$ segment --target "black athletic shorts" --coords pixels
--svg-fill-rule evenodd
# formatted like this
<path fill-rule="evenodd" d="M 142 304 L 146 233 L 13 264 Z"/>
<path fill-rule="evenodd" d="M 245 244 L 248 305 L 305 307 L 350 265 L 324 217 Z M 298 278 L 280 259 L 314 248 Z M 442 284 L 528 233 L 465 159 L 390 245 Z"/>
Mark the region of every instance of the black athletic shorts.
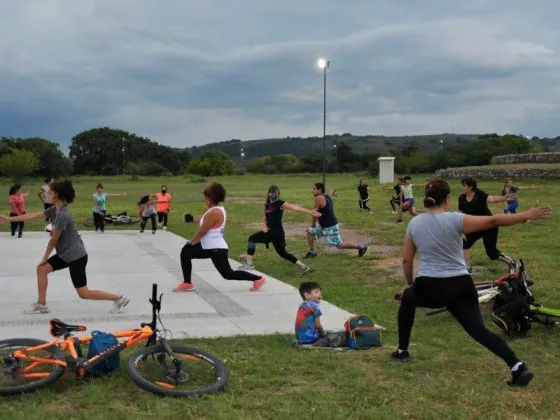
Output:
<path fill-rule="evenodd" d="M 55 272 L 62 269 L 69 268 L 70 276 L 73 284 L 76 289 L 87 286 L 86 268 L 88 260 L 88 256 L 87 255 L 81 258 L 70 263 L 66 262 L 57 255 L 51 256 L 47 261 Z"/>

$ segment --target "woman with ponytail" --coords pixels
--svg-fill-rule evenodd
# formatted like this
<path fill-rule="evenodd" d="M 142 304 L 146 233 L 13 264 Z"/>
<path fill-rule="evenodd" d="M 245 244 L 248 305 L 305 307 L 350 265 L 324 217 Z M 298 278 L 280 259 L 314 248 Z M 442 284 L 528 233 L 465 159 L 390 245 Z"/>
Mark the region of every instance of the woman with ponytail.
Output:
<path fill-rule="evenodd" d="M 282 222 L 283 214 L 284 210 L 293 211 L 311 215 L 318 218 L 322 215 L 318 211 L 305 209 L 299 206 L 291 204 L 280 199 L 280 191 L 278 187 L 273 185 L 269 187 L 265 204 L 262 230 L 252 235 L 248 239 L 247 254 L 241 256 L 243 263 L 238 269 L 254 269 L 253 259 L 256 249 L 256 243 L 264 243 L 268 247 L 268 243 L 272 243 L 278 255 L 299 267 L 298 274 L 302 275 L 308 272 L 310 268 L 299 260 L 293 255 L 287 252 L 286 247 L 285 233 Z"/>
<path fill-rule="evenodd" d="M 450 199 L 450 188 L 446 180 L 438 179 L 429 183 L 425 189 L 424 204 L 427 210 L 410 221 L 404 240 L 403 261 L 404 274 L 407 282 L 400 295 L 401 302 L 398 314 L 399 344 L 398 349 L 392 353 L 392 358 L 403 361 L 409 360 L 408 347 L 417 307 L 436 308 L 446 307 L 470 336 L 505 361 L 511 369 L 511 379 L 507 383 L 512 386 L 525 386 L 532 380 L 533 374 L 525 364 L 520 361 L 502 338 L 491 332 L 485 326 L 480 312 L 477 292 L 463 256 L 463 243 L 462 236 L 495 228 L 499 226 L 512 226 L 531 220 L 548 218 L 553 210 L 549 207 L 539 207 L 537 203 L 528 211 L 511 215 L 473 216 L 458 212 L 447 212 Z M 420 254 L 419 266 L 415 277 L 413 266 L 416 253 Z"/>
<path fill-rule="evenodd" d="M 30 220 L 36 220 L 47 218 L 52 222 L 46 227 L 50 235 L 50 239 L 43 257 L 37 267 L 38 300 L 32 304 L 29 310 L 23 312 L 27 314 L 44 314 L 49 312 L 46 301 L 48 281 L 48 275 L 52 272 L 68 268 L 73 285 L 80 299 L 113 301 L 112 313 L 121 313 L 131 299 L 122 295 L 113 294 L 102 291 L 89 289 L 87 283 L 86 268 L 88 260 L 88 254 L 77 230 L 75 222 L 68 207 L 75 199 L 75 191 L 70 181 L 62 181 L 49 184 L 48 201 L 52 206 L 40 212 L 7 217 L 0 215 L 0 223 L 11 222 L 22 222 Z M 55 254 L 50 256 L 55 249 Z"/>

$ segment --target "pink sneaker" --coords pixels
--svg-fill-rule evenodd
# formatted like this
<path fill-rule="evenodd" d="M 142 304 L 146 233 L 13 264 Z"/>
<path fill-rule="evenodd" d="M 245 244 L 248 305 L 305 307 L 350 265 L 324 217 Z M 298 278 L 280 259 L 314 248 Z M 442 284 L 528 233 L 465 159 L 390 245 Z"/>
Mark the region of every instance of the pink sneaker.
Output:
<path fill-rule="evenodd" d="M 195 286 L 192 284 L 181 282 L 177 287 L 173 289 L 173 292 L 186 292 L 193 291 L 195 290 Z"/>
<path fill-rule="evenodd" d="M 253 285 L 250 289 L 250 291 L 257 291 L 261 289 L 262 287 L 267 282 L 265 277 L 261 277 L 259 280 L 253 281 Z"/>

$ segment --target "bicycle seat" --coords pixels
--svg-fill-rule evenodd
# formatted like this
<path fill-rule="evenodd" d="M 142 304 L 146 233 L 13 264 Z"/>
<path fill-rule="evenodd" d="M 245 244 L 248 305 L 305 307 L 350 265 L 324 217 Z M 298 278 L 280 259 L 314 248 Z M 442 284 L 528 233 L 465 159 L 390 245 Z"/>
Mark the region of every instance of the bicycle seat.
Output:
<path fill-rule="evenodd" d="M 58 319 L 49 319 L 50 329 L 50 334 L 54 337 L 59 337 L 64 335 L 64 334 L 73 332 L 78 331 L 82 332 L 87 330 L 85 326 L 65 324 L 65 323 Z"/>

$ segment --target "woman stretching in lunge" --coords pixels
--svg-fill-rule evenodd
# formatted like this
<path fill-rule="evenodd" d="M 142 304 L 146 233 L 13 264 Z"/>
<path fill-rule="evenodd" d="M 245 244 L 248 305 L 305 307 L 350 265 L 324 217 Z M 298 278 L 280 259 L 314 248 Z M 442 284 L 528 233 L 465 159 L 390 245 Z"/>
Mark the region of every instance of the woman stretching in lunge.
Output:
<path fill-rule="evenodd" d="M 200 227 L 192 238 L 183 248 L 180 255 L 184 281 L 172 291 L 177 292 L 184 292 L 196 289 L 191 280 L 193 259 L 210 259 L 223 278 L 230 280 L 252 281 L 253 285 L 249 291 L 258 291 L 266 282 L 266 278 L 243 271 L 235 271 L 231 268 L 228 257 L 228 246 L 224 238 L 224 231 L 226 223 L 226 212 L 223 206 L 218 205 L 225 200 L 226 191 L 220 183 L 211 183 L 204 191 L 205 203 L 208 209 L 201 217 L 194 217 L 189 213 L 185 215 L 185 222 L 198 222 Z"/>
<path fill-rule="evenodd" d="M 391 200 L 390 201 L 390 205 L 392 210 L 392 214 L 397 212 L 397 207 L 399 207 L 401 203 L 401 198 L 400 200 L 401 192 L 401 187 L 404 181 L 403 182 L 403 177 L 397 177 L 397 183 L 396 185 L 392 187 L 388 186 L 387 187 L 383 187 L 384 190 L 394 190 L 396 194 L 396 196 L 392 196 Z"/>
<path fill-rule="evenodd" d="M 284 210 L 288 210 L 311 215 L 318 218 L 322 215 L 318 211 L 305 209 L 299 206 L 280 200 L 280 189 L 276 186 L 269 187 L 264 211 L 263 230 L 248 237 L 247 254 L 241 257 L 244 259 L 243 264 L 238 268 L 249 270 L 254 269 L 253 258 L 256 248 L 256 243 L 263 243 L 267 245 L 271 242 L 279 256 L 299 266 L 298 274 L 302 275 L 306 273 L 310 270 L 309 266 L 305 265 L 294 256 L 286 251 L 286 241 L 282 221 Z"/>
<path fill-rule="evenodd" d="M 409 359 L 408 347 L 417 307 L 437 308 L 446 307 L 470 336 L 505 361 L 511 369 L 511 379 L 508 384 L 514 386 L 525 386 L 532 380 L 533 374 L 517 357 L 504 341 L 485 327 L 480 311 L 477 292 L 464 260 L 462 252 L 462 235 L 483 231 L 500 226 L 511 226 L 531 220 L 548 218 L 553 210 L 549 207 L 538 207 L 536 203 L 529 211 L 513 215 L 473 216 L 447 211 L 450 198 L 450 189 L 446 180 L 434 180 L 426 187 L 424 204 L 428 211 L 410 220 L 404 240 L 403 267 L 407 284 L 401 293 L 401 302 L 398 315 L 399 348 L 392 354 L 392 358 L 403 361 Z M 415 279 L 413 275 L 413 264 L 416 252 L 421 255 Z"/>
<path fill-rule="evenodd" d="M 21 187 L 18 183 L 9 188 L 10 217 L 15 216 L 13 217 L 20 216 L 26 214 L 25 203 L 25 197 L 29 195 L 20 191 Z M 15 236 L 16 230 L 18 231 L 18 238 L 22 237 L 24 226 L 24 221 L 11 221 L 11 236 Z"/>
<path fill-rule="evenodd" d="M 95 227 L 96 232 L 104 233 L 105 220 L 104 218 L 107 211 L 107 197 L 122 197 L 126 196 L 126 193 L 116 194 L 109 194 L 104 191 L 104 186 L 100 183 L 96 187 L 97 191 L 92 195 L 93 207 L 93 215 Z"/>
<path fill-rule="evenodd" d="M 466 177 L 461 180 L 463 194 L 458 197 L 458 207 L 459 211 L 465 214 L 475 216 L 493 216 L 488 207 L 488 203 L 494 203 L 505 202 L 516 198 L 515 194 L 508 194 L 504 196 L 490 196 L 485 192 L 479 189 L 476 180 L 470 177 Z M 499 260 L 509 265 L 513 263 L 512 259 L 502 253 L 497 249 L 498 233 L 498 227 L 493 225 L 489 230 L 479 231 L 475 231 L 465 235 L 466 239 L 463 242 L 464 258 L 470 274 L 472 271 L 470 264 L 470 255 L 469 250 L 479 239 L 483 239 L 483 241 L 486 253 L 490 260 Z"/>
<path fill-rule="evenodd" d="M 54 205 L 41 212 L 33 213 L 15 217 L 0 216 L 0 223 L 42 219 L 47 216 L 53 222 L 49 225 L 51 238 L 48 243 L 44 256 L 37 268 L 38 300 L 29 310 L 24 312 L 28 314 L 37 314 L 49 312 L 46 302 L 46 298 L 48 282 L 48 274 L 62 269 L 69 268 L 70 276 L 73 284 L 79 297 L 83 299 L 114 301 L 111 313 L 120 313 L 129 302 L 131 298 L 95 290 L 90 290 L 87 286 L 86 267 L 88 259 L 87 252 L 77 230 L 71 213 L 67 206 L 74 201 L 75 191 L 70 181 L 50 183 L 49 202 Z M 55 248 L 57 254 L 49 256 Z"/>
<path fill-rule="evenodd" d="M 413 187 L 425 187 L 427 184 L 412 184 L 410 175 L 403 178 L 403 183 L 400 187 L 400 204 L 397 208 L 397 215 L 398 217 L 396 223 L 401 223 L 402 221 L 403 211 L 408 211 L 412 216 L 416 216 L 419 214 L 414 206 Z"/>
<path fill-rule="evenodd" d="M 513 186 L 512 179 L 507 179 L 505 182 L 504 187 L 501 192 L 501 196 L 510 196 L 516 194 L 518 190 L 529 190 L 534 189 L 534 186 L 525 187 Z M 510 213 L 514 215 L 517 211 L 518 206 L 519 208 L 519 203 L 516 196 L 513 198 L 511 198 L 504 202 L 504 214 Z"/>
<path fill-rule="evenodd" d="M 157 214 L 155 205 L 159 202 L 152 199 L 147 194 L 141 198 L 141 200 L 137 203 L 138 207 L 138 213 L 141 218 L 140 229 L 140 233 L 144 232 L 148 219 L 150 219 L 152 228 L 152 234 L 155 234 L 157 229 L 156 226 L 156 214 Z"/>

